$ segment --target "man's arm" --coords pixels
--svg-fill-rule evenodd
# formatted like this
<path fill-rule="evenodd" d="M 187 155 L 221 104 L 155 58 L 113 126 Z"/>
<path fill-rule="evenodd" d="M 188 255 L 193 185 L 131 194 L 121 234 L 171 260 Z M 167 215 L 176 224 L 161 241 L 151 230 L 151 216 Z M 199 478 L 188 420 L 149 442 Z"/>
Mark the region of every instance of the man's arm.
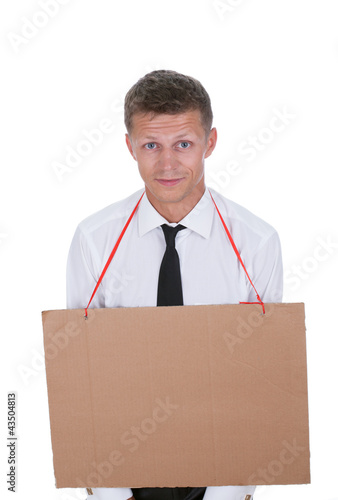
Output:
<path fill-rule="evenodd" d="M 91 241 L 84 233 L 79 225 L 74 235 L 69 251 L 67 263 L 66 283 L 67 291 L 67 308 L 71 309 L 78 308 L 84 308 L 86 307 L 97 282 L 98 274 L 102 271 L 101 267 L 101 263 L 95 247 Z M 100 286 L 91 303 L 91 307 L 104 307 L 104 297 Z"/>
<path fill-rule="evenodd" d="M 276 231 L 261 244 L 253 256 L 247 260 L 250 263 L 247 267 L 248 272 L 263 302 L 281 302 L 283 293 L 283 270 L 281 249 L 280 240 Z M 250 284 L 250 300 L 256 301 L 256 295 Z"/>
<path fill-rule="evenodd" d="M 253 256 L 251 256 L 251 260 L 247 259 L 250 263 L 247 267 L 248 272 L 263 302 L 281 302 L 283 291 L 283 271 L 281 249 L 280 241 L 277 233 L 275 232 L 266 240 L 262 244 Z M 257 486 L 232 486 L 208 487 L 204 496 L 204 500 L 251 500 Z M 250 295 L 248 300 L 256 301 L 255 292 L 250 289 Z"/>
<path fill-rule="evenodd" d="M 78 227 L 74 235 L 69 252 L 67 264 L 66 282 L 67 286 L 67 309 L 83 308 L 86 307 L 96 284 L 95 268 L 99 268 L 101 264 L 96 256 L 96 249 L 90 244 L 80 228 Z M 130 499 L 134 500 L 131 488 L 92 488 L 93 496 L 89 495 L 88 499 L 97 500 L 125 500 Z M 96 295 L 91 303 L 91 307 L 104 307 L 104 299 L 101 291 L 98 290 Z"/>

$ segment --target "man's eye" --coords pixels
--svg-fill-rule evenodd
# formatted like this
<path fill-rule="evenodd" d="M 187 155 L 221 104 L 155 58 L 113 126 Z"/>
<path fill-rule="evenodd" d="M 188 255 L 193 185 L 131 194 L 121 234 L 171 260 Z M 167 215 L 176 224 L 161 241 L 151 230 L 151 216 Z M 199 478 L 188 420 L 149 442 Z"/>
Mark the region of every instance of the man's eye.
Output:
<path fill-rule="evenodd" d="M 155 149 L 156 145 L 155 143 L 147 143 L 145 146 L 146 149 L 151 149 L 149 150 L 154 149 Z"/>
<path fill-rule="evenodd" d="M 186 141 L 183 141 L 179 143 L 179 146 L 184 149 L 187 149 L 190 145 L 190 143 Z"/>

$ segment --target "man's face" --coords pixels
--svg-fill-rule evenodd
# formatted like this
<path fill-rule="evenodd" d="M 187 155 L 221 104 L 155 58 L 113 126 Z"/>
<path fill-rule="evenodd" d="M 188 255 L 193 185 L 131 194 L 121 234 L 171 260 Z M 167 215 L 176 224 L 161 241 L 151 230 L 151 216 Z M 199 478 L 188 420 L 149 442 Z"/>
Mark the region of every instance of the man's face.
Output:
<path fill-rule="evenodd" d="M 204 159 L 210 156 L 216 144 L 217 135 L 216 129 L 212 129 L 207 136 L 201 123 L 199 109 L 174 115 L 163 114 L 155 115 L 138 113 L 133 116 L 133 127 L 130 135 L 126 134 L 127 146 L 133 157 L 137 161 L 140 174 L 144 182 L 148 197 L 153 204 L 178 203 L 183 200 L 197 203 L 205 190 L 204 175 Z"/>

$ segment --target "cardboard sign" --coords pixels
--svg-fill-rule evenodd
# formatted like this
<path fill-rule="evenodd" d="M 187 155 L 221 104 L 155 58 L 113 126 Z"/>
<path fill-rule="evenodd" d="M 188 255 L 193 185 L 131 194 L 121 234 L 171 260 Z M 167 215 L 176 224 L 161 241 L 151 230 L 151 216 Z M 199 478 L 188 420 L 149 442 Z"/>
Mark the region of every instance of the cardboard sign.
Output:
<path fill-rule="evenodd" d="M 202 486 L 310 483 L 309 442 L 304 304 L 267 304 L 264 317 L 260 305 L 217 305 L 99 309 L 89 309 L 87 321 L 82 309 L 43 312 L 44 341 L 54 467 L 57 487 L 115 487 Z"/>

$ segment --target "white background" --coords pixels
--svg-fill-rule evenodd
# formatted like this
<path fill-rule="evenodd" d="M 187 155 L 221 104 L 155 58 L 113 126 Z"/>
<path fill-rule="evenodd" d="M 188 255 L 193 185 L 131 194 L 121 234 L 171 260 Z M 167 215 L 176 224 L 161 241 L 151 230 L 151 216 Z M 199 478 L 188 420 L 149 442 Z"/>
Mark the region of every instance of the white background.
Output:
<path fill-rule="evenodd" d="M 17 0 L 1 4 L 1 173 L 0 248 L 1 270 L 1 440 L 1 498 L 13 498 L 6 488 L 7 458 L 6 438 L 7 420 L 6 402 L 8 390 L 17 392 L 18 477 L 16 498 L 42 500 L 82 498 L 70 490 L 55 490 L 52 463 L 46 383 L 43 361 L 41 310 L 65 308 L 65 272 L 68 249 L 77 224 L 86 216 L 142 187 L 136 165 L 125 146 L 122 106 L 124 95 L 136 80 L 152 69 L 172 69 L 199 78 L 211 96 L 219 141 L 216 149 L 206 164 L 207 179 L 210 185 L 264 219 L 278 230 L 282 244 L 285 273 L 285 302 L 305 302 L 306 313 L 312 485 L 259 487 L 254 500 L 273 499 L 333 500 L 338 498 L 337 421 L 337 296 L 336 291 L 338 242 L 337 219 L 337 171 L 338 6 L 336 0 L 274 0 L 194 0 L 162 2 L 147 0 L 112 1 L 64 0 L 56 13 L 42 14 L 44 1 Z M 65 163 L 67 151 L 78 148 L 85 137 L 83 131 L 97 128 L 103 119 L 109 119 L 113 129 L 67 172 L 56 174 L 54 162 Z M 289 117 L 279 133 L 267 130 L 276 110 Z M 238 148 L 252 137 L 258 137 L 260 149 L 249 156 Z M 228 165 L 233 159 L 238 162 L 237 172 L 229 174 Z"/>

